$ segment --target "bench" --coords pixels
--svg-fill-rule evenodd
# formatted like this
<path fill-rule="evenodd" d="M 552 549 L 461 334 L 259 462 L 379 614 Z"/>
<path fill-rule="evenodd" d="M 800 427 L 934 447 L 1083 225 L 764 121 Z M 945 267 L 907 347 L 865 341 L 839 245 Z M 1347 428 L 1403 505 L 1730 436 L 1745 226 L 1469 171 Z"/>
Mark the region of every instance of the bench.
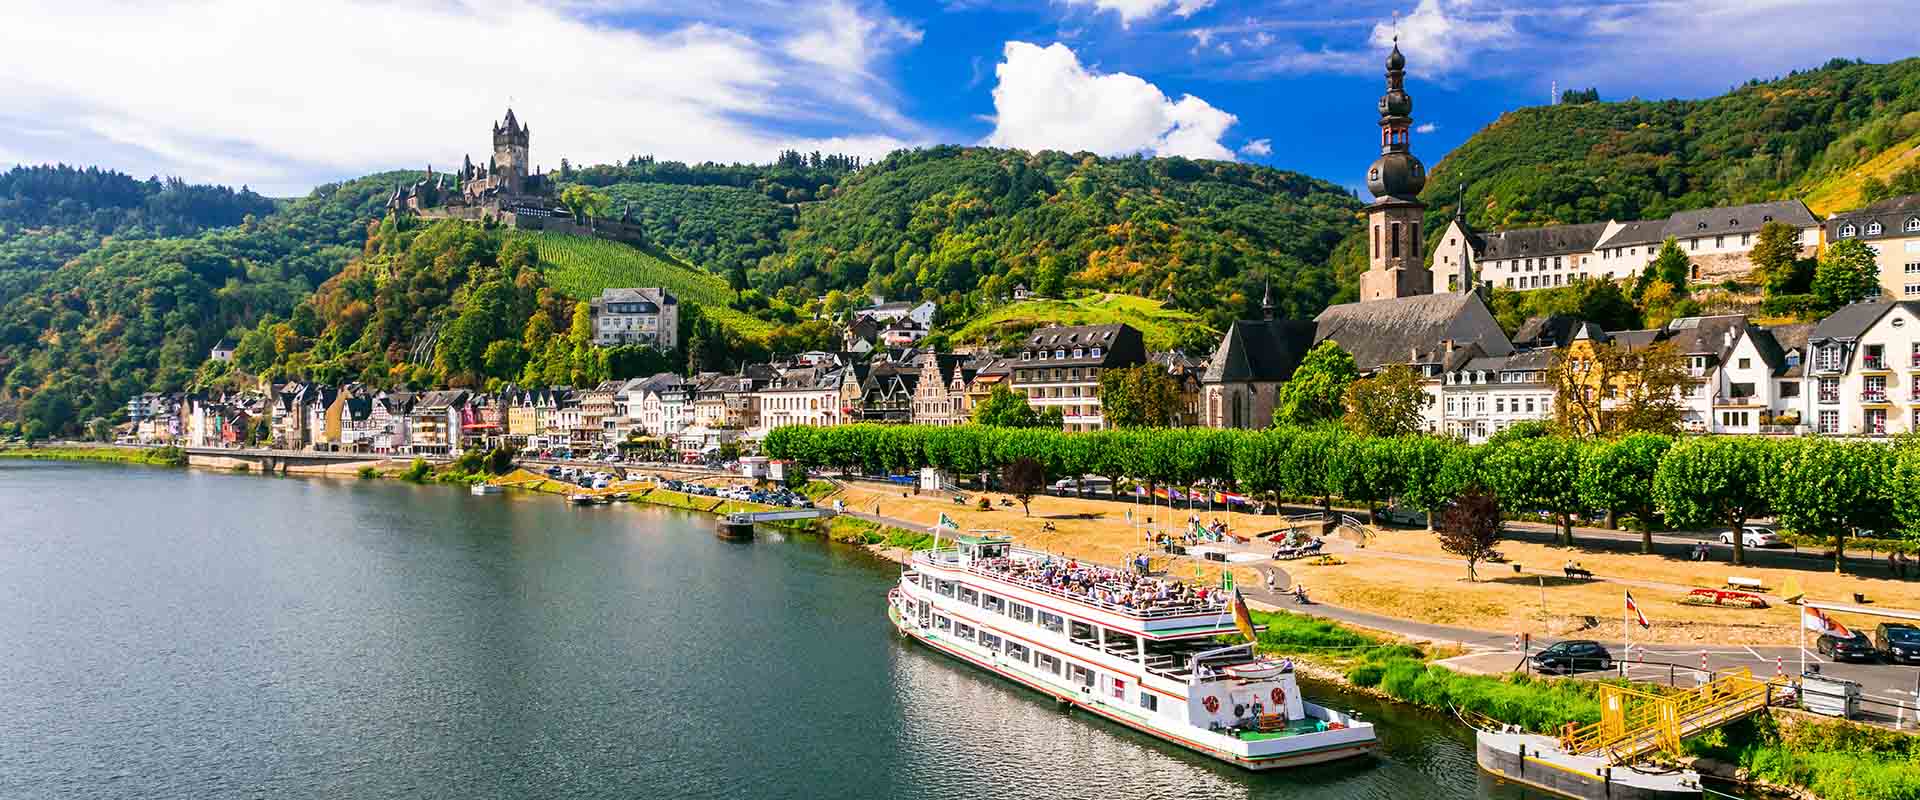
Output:
<path fill-rule="evenodd" d="M 1575 567 L 1565 567 L 1563 570 L 1564 575 L 1569 578 L 1579 578 L 1585 580 L 1592 580 L 1594 576 L 1591 571 L 1583 568 Z"/>
<path fill-rule="evenodd" d="M 1739 589 L 1760 590 L 1764 588 L 1763 581 L 1757 578 L 1733 576 L 1726 578 L 1726 586 Z"/>

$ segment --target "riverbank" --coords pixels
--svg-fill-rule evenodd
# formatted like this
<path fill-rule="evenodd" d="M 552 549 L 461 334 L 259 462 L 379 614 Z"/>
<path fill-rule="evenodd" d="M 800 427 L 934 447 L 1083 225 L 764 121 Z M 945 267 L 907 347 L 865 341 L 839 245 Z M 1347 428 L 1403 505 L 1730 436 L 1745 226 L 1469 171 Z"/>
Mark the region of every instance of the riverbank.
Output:
<path fill-rule="evenodd" d="M 187 462 L 186 455 L 180 449 L 173 447 L 141 448 L 77 445 L 55 445 L 53 446 L 15 447 L 0 448 L 0 458 L 39 460 L 54 460 L 141 464 L 161 466 L 184 466 Z"/>

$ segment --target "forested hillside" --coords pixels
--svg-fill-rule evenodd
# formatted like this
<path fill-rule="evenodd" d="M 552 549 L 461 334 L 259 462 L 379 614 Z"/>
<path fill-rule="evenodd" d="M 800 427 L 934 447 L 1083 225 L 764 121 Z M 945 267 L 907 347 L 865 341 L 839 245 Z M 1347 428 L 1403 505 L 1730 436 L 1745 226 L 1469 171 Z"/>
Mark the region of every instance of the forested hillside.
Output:
<path fill-rule="evenodd" d="M 397 172 L 326 186 L 252 222 L 183 237 L 115 238 L 32 280 L 0 307 L 0 420 L 19 418 L 47 432 L 69 430 L 91 416 L 113 417 L 130 395 L 149 390 L 177 390 L 188 384 L 210 347 L 231 329 L 250 326 L 267 314 L 285 315 L 359 252 L 367 220 L 373 218 L 396 181 L 417 179 L 418 173 Z"/>
<path fill-rule="evenodd" d="M 1263 279 L 1272 279 L 1276 300 L 1285 314 L 1312 315 L 1336 293 L 1327 255 L 1348 231 L 1357 229 L 1358 200 L 1331 183 L 1266 167 L 1180 158 L 1101 158 L 1093 155 L 945 146 L 897 153 L 848 177 L 826 202 L 805 206 L 781 256 L 763 259 L 752 275 L 753 285 L 813 291 L 836 288 L 889 296 L 939 295 L 954 312 L 1007 294 L 1019 283 L 1054 297 L 1076 286 L 1142 295 L 1200 315 L 1217 327 L 1254 309 Z"/>
<path fill-rule="evenodd" d="M 1910 147 L 1920 135 L 1920 58 L 1876 66 L 1837 60 L 1819 69 L 1765 82 L 1753 81 L 1727 94 L 1702 100 L 1682 100 L 1566 103 L 1511 111 L 1472 137 L 1433 168 L 1423 197 L 1429 204 L 1429 231 L 1438 236 L 1464 192 L 1469 221 L 1482 229 L 1664 217 L 1679 210 L 1808 195 L 1892 150 Z M 1831 199 L 1836 211 L 1858 201 L 1856 190 Z"/>

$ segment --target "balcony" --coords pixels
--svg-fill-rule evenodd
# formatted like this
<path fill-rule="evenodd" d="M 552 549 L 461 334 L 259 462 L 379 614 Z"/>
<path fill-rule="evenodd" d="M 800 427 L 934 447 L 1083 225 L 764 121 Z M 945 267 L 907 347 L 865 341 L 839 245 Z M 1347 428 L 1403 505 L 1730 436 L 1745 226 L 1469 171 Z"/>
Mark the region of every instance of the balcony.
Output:
<path fill-rule="evenodd" d="M 1862 357 L 1861 366 L 1861 371 L 1886 371 L 1890 370 L 1887 360 L 1884 355 L 1868 354 Z"/>
<path fill-rule="evenodd" d="M 1839 393 L 1837 390 L 1831 391 L 1823 390 L 1818 393 L 1818 402 L 1822 404 L 1836 404 L 1840 402 L 1839 397 Z"/>
<path fill-rule="evenodd" d="M 1864 404 L 1887 404 L 1891 402 L 1888 394 L 1884 389 L 1878 390 L 1868 389 L 1862 391 L 1860 398 L 1860 402 Z"/>

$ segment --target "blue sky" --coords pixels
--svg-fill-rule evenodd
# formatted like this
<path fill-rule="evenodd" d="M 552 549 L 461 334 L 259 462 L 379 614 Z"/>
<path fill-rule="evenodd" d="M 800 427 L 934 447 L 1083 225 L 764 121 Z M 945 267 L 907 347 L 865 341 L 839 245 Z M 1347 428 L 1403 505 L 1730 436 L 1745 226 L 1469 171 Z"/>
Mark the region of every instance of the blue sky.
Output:
<path fill-rule="evenodd" d="M 1374 113 L 1385 49 L 1396 32 L 1409 59 L 1418 128 L 1414 149 L 1430 163 L 1506 110 L 1547 102 L 1551 87 L 1597 87 L 1605 99 L 1697 97 L 1841 56 L 1882 62 L 1917 55 L 1911 12 L 1895 0 L 1604 0 L 1558 3 L 1456 0 L 1326 2 L 1205 0 L 736 0 L 724 4 L 675 0 L 431 0 L 402 4 L 328 0 L 293 3 L 235 0 L 128 5 L 27 0 L 0 33 L 0 163 L 55 161 L 237 184 L 280 196 L 383 169 L 456 164 L 464 153 L 484 157 L 488 126 L 509 102 L 532 127 L 536 163 L 595 163 L 640 153 L 681 160 L 765 161 L 784 146 L 878 156 L 895 147 L 948 143 L 1187 155 L 1261 162 L 1354 186 L 1375 152 Z"/>

